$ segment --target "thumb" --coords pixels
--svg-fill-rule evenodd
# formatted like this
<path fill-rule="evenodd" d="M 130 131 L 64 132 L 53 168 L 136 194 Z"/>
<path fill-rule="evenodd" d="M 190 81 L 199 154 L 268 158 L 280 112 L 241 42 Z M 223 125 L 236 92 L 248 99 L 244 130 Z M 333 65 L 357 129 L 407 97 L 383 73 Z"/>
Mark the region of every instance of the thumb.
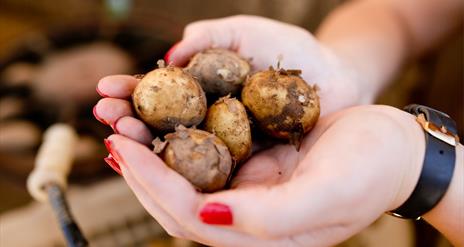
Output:
<path fill-rule="evenodd" d="M 225 19 L 219 19 L 217 20 L 208 20 L 195 22 L 186 26 L 182 40 L 174 45 L 165 55 L 165 59 L 168 64 L 172 64 L 176 66 L 185 66 L 191 57 L 195 54 L 209 48 L 222 48 L 226 49 L 237 50 L 239 47 L 234 47 L 235 41 L 238 38 L 234 36 L 238 33 L 231 30 L 235 27 Z"/>
<path fill-rule="evenodd" d="M 324 219 L 323 215 L 328 215 L 328 205 L 334 205 L 334 198 L 327 195 L 327 191 L 333 190 L 326 179 L 321 179 L 316 176 L 312 176 L 310 180 L 303 177 L 292 178 L 289 182 L 282 184 L 269 187 L 267 186 L 242 188 L 206 195 L 199 211 L 198 216 L 204 223 L 223 226 L 266 239 L 275 239 L 287 236 L 301 233 L 307 230 L 325 226 L 331 219 Z M 226 215 L 230 220 L 224 221 Z"/>

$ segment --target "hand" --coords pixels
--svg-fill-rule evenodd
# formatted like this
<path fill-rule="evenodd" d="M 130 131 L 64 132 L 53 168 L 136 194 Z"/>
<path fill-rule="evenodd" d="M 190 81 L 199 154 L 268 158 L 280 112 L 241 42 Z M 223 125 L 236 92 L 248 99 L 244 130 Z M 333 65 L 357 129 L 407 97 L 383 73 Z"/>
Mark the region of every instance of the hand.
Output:
<path fill-rule="evenodd" d="M 220 246 L 328 246 L 339 242 L 351 236 L 371 223 L 383 213 L 401 205 L 412 191 L 419 176 L 425 147 L 423 133 L 411 115 L 390 107 L 378 106 L 357 107 L 323 117 L 315 128 L 305 139 L 299 153 L 290 145 L 280 145 L 255 155 L 244 165 L 232 182 L 232 189 L 210 194 L 200 194 L 181 176 L 169 168 L 145 146 L 130 139 L 145 143 L 153 138 L 142 122 L 131 117 L 130 106 L 122 99 L 129 96 L 138 80 L 127 76 L 114 76 L 103 79 L 98 86 L 100 92 L 114 98 L 103 98 L 95 109 L 97 117 L 110 124 L 114 125 L 120 135 L 111 135 L 107 142 L 111 155 L 109 159 L 120 168 L 125 179 L 140 201 L 152 216 L 173 236 L 189 239 L 209 245 Z"/>
<path fill-rule="evenodd" d="M 292 69 L 301 69 L 303 78 L 310 84 L 317 84 L 320 89 L 322 115 L 341 109 L 359 104 L 372 103 L 374 95 L 366 90 L 366 87 L 362 83 L 363 76 L 357 74 L 347 61 L 343 61 L 339 56 L 319 42 L 309 32 L 302 28 L 261 17 L 245 16 L 235 16 L 226 18 L 195 22 L 185 27 L 183 39 L 172 48 L 165 57 L 167 62 L 179 66 L 184 66 L 195 53 L 211 47 L 219 47 L 234 50 L 246 58 L 250 58 L 254 70 L 265 70 L 271 65 L 275 67 L 281 56 L 281 67 Z"/>

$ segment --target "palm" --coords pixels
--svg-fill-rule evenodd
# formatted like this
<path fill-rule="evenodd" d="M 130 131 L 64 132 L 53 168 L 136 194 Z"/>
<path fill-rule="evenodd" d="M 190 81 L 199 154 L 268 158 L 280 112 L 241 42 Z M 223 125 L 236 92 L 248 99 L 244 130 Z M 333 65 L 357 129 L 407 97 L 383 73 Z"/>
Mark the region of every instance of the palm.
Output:
<path fill-rule="evenodd" d="M 293 161 L 289 162 L 282 162 L 283 157 L 294 156 L 293 152 L 289 146 L 280 146 L 267 150 L 263 151 L 255 155 L 248 161 L 242 165 L 236 176 L 232 179 L 231 186 L 233 188 L 241 188 L 251 186 L 272 186 L 287 181 L 294 170 L 298 163 Z"/>

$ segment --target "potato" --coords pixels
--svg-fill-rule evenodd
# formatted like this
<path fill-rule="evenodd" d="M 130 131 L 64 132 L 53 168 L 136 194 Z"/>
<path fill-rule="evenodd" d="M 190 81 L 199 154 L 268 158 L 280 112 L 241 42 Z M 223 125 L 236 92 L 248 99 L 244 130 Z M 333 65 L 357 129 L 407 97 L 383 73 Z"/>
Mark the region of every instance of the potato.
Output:
<path fill-rule="evenodd" d="M 320 114 L 319 98 L 316 92 L 316 86 L 309 86 L 300 76 L 301 71 L 297 70 L 275 70 L 271 67 L 269 70 L 259 72 L 248 78 L 242 91 L 242 102 L 252 114 L 257 121 L 259 126 L 266 132 L 274 137 L 288 139 L 298 150 L 302 138 L 316 123 Z"/>
<path fill-rule="evenodd" d="M 193 184 L 199 190 L 203 192 L 213 192 L 221 189 L 225 186 L 232 171 L 232 163 L 231 156 L 225 144 L 217 137 L 213 134 L 199 129 L 186 128 L 182 125 L 176 128 L 176 132 L 165 135 L 165 142 L 161 142 L 158 138 L 153 141 L 154 148 L 154 152 L 159 154 L 168 166 L 175 170 Z"/>
<path fill-rule="evenodd" d="M 201 87 L 196 80 L 189 74 L 185 72 L 180 68 L 169 66 L 164 68 L 161 63 L 160 68 L 154 70 L 145 75 L 136 87 L 132 95 L 134 107 L 139 117 L 149 125 L 160 131 L 173 131 L 177 125 L 193 126 L 198 124 L 204 119 L 207 109 L 206 97 Z"/>
<path fill-rule="evenodd" d="M 225 95 L 238 93 L 241 88 L 243 83 L 251 69 L 250 64 L 236 53 L 225 49 L 208 49 L 195 55 L 191 60 L 185 70 L 192 74 L 192 75 L 198 79 L 204 91 L 209 95 L 225 96 Z"/>
<path fill-rule="evenodd" d="M 238 100 L 227 96 L 221 98 L 212 105 L 208 110 L 205 121 L 205 130 L 214 134 L 222 140 L 227 146 L 235 163 L 239 163 L 247 159 L 250 154 L 252 144 L 250 123 L 244 105 Z"/>

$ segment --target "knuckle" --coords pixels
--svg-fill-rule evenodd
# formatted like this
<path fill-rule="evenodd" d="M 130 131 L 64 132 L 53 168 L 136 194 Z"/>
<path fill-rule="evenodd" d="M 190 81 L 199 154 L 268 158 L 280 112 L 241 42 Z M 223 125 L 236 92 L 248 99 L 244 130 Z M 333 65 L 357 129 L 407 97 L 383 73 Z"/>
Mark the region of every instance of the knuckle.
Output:
<path fill-rule="evenodd" d="M 197 22 L 193 22 L 186 25 L 184 29 L 184 36 L 190 36 L 188 35 L 203 33 L 206 28 L 207 30 L 209 21 L 195 21 Z"/>

